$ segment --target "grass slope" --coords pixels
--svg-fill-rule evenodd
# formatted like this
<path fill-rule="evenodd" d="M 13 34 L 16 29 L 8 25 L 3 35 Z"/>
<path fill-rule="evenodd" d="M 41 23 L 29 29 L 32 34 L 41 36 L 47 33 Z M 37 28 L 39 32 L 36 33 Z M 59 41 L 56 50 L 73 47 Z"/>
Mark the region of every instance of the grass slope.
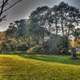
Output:
<path fill-rule="evenodd" d="M 44 61 L 52 62 L 56 62 L 60 63 L 67 64 L 80 65 L 80 55 L 79 55 L 77 60 L 72 60 L 70 56 L 62 55 L 22 55 L 23 57 L 33 59 Z"/>
<path fill-rule="evenodd" d="M 15 55 L 1 55 L 0 58 L 0 80 L 80 80 L 80 65 L 72 65 L 68 64 L 70 65 L 58 63 L 52 62 L 48 62 L 37 60 L 26 58 L 28 59 Z"/>

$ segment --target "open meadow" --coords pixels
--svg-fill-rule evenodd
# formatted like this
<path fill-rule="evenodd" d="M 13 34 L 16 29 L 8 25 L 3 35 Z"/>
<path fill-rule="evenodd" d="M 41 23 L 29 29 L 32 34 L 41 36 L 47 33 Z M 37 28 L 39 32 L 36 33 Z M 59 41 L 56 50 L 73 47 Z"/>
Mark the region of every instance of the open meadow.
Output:
<path fill-rule="evenodd" d="M 80 60 L 76 61 L 77 63 L 78 64 L 73 63 L 73 64 L 68 63 L 70 64 L 66 63 L 68 64 L 66 64 L 62 62 L 54 61 L 55 57 L 55 55 L 53 61 L 50 61 L 50 59 L 45 60 L 34 59 L 29 56 L 28 58 L 28 56 L 26 57 L 15 55 L 0 55 L 0 80 L 80 80 L 80 64 L 79 66 L 80 61 L 79 63 Z M 63 60 L 67 61 L 67 60 L 69 61 L 67 62 L 71 61 L 69 60 L 68 59 L 70 58 L 68 57 L 62 57 Z M 58 60 L 60 61 L 62 59 Z M 35 57 L 37 57 L 36 55 Z M 50 56 L 48 57 L 50 58 Z M 45 57 L 43 58 L 45 59 Z M 64 59 L 66 58 L 66 60 Z"/>

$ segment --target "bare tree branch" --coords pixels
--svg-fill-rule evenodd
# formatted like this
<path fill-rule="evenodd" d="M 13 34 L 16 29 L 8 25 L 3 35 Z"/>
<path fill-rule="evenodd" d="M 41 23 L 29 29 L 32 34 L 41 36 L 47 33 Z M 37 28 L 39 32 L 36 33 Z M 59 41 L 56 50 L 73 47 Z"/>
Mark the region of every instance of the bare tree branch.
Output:
<path fill-rule="evenodd" d="M 9 7 L 2 12 L 5 12 L 13 7 L 17 4 L 23 0 L 19 0 L 17 1 Z"/>
<path fill-rule="evenodd" d="M 4 18 L 6 18 L 6 15 L 3 15 L 4 12 L 8 11 L 10 9 L 23 0 L 18 0 L 15 2 L 13 4 L 6 8 L 6 6 L 8 6 L 9 5 L 8 3 L 10 0 L 2 0 L 2 2 L 1 2 L 1 6 L 0 6 L 0 22 L 2 22 Z M 2 16 L 3 15 L 3 16 Z"/>
<path fill-rule="evenodd" d="M 1 7 L 0 14 L 0 18 L 3 13 L 4 8 L 6 4 L 9 0 L 3 0 Z"/>

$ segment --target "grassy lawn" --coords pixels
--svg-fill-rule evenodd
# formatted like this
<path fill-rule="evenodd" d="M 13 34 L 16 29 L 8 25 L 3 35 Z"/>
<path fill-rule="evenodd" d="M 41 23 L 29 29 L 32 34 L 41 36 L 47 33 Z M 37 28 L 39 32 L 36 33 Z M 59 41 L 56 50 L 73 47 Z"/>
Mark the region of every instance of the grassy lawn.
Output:
<path fill-rule="evenodd" d="M 79 62 L 78 63 L 78 65 L 74 65 L 70 64 L 66 65 L 68 64 L 63 64 L 64 62 L 69 63 L 70 60 L 68 56 L 67 57 L 65 56 L 51 56 L 43 55 L 45 56 L 40 55 L 36 55 L 31 57 L 29 56 L 24 56 L 27 58 L 21 57 L 23 56 L 13 55 L 0 55 L 0 80 L 80 80 L 80 64 L 79 66 L 80 61 L 79 63 L 80 60 L 75 62 Z M 71 62 L 73 63 L 73 61 Z M 77 63 L 74 63 L 75 64 Z"/>
<path fill-rule="evenodd" d="M 22 55 L 23 57 L 28 58 L 39 60 L 51 62 L 55 62 L 59 63 L 68 64 L 80 65 L 80 57 L 79 55 L 77 60 L 73 60 L 69 57 L 71 56 L 61 55 Z"/>

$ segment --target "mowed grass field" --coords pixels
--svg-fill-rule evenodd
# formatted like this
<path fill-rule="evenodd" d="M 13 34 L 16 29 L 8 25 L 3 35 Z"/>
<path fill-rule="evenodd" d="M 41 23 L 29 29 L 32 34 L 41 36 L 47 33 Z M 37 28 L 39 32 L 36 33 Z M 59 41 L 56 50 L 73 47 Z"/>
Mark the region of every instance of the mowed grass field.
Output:
<path fill-rule="evenodd" d="M 78 64 L 79 65 L 73 64 L 66 64 L 54 61 L 50 62 L 52 61 L 48 61 L 44 60 L 46 61 L 43 60 L 33 59 L 29 57 L 24 57 L 16 55 L 0 55 L 0 80 L 80 80 L 80 67 L 79 63 Z M 68 58 L 69 57 L 65 58 L 68 59 Z M 80 60 L 78 61 L 78 62 L 80 61 Z"/>

